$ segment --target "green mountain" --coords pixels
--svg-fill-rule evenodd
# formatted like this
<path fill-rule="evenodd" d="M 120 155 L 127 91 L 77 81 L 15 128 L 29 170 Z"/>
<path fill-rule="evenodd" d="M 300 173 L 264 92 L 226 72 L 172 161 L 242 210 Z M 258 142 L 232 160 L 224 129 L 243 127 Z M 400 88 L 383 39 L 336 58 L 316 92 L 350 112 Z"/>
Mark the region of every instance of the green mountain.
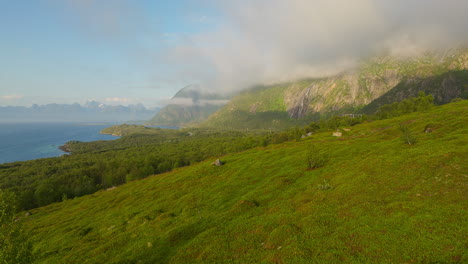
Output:
<path fill-rule="evenodd" d="M 366 113 L 374 113 L 381 105 L 399 101 L 409 97 L 417 95 L 420 90 L 433 95 L 437 104 L 444 104 L 457 97 L 468 98 L 468 52 L 464 50 L 451 50 L 442 55 L 429 53 L 417 58 L 397 58 L 388 56 L 370 59 L 361 63 L 358 69 L 332 77 L 319 79 L 304 80 L 288 83 L 254 88 L 246 91 L 235 97 L 225 106 L 211 116 L 201 125 L 206 127 L 229 128 L 282 128 L 304 123 L 313 119 L 317 119 L 324 115 L 361 112 Z"/>
<path fill-rule="evenodd" d="M 204 120 L 226 103 L 228 97 L 213 93 L 211 93 L 201 90 L 198 86 L 190 85 L 178 91 L 167 105 L 160 110 L 151 120 L 147 122 L 148 125 L 181 126 L 198 123 Z"/>
<path fill-rule="evenodd" d="M 468 100 L 435 107 L 428 111 L 341 128 L 341 137 L 332 136 L 332 131 L 321 132 L 297 141 L 260 147 L 221 157 L 222 166 L 210 165 L 217 157 L 165 173 L 85 196 L 31 210 L 31 216 L 21 216 L 20 222 L 29 233 L 28 238 L 33 244 L 38 263 L 464 263 L 468 261 L 466 249 L 467 219 L 467 148 Z M 406 144 L 410 134 L 412 144 Z"/>

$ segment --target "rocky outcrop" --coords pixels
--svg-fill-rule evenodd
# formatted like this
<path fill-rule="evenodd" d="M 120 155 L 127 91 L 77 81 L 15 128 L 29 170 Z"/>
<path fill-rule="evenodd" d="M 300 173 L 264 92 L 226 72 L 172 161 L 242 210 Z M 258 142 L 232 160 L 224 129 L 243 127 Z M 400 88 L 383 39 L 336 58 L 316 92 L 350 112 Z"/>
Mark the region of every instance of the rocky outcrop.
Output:
<path fill-rule="evenodd" d="M 220 159 L 216 159 L 215 161 L 211 163 L 211 165 L 222 166 L 223 164 L 222 160 L 221 162 Z"/>
<path fill-rule="evenodd" d="M 359 72 L 344 74 L 337 77 L 333 77 L 322 80 L 311 81 L 310 85 L 304 89 L 299 91 L 293 86 L 286 91 L 285 96 L 285 100 L 288 113 L 291 118 L 301 118 L 312 112 L 319 112 L 336 111 L 348 106 L 351 107 L 368 104 L 374 99 L 382 95 L 397 84 L 401 79 L 396 69 L 387 69 L 379 76 L 370 74 L 359 76 Z"/>
<path fill-rule="evenodd" d="M 305 115 L 307 112 L 309 108 L 309 104 L 311 99 L 311 90 L 314 88 L 313 85 L 299 92 L 300 93 L 296 96 L 290 96 L 288 101 L 287 110 L 288 113 L 291 118 L 299 118 Z"/>
<path fill-rule="evenodd" d="M 336 131 L 332 133 L 332 136 L 337 137 L 341 137 L 342 136 L 342 132 Z"/>

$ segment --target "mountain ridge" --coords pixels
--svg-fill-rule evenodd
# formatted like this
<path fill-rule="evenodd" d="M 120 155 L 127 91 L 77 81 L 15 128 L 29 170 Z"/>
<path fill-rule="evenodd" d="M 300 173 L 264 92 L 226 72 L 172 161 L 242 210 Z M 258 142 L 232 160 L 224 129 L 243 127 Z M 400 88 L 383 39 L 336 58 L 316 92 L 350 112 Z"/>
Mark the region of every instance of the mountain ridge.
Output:
<path fill-rule="evenodd" d="M 61 104 L 55 103 L 43 105 L 39 105 L 35 104 L 30 107 L 18 106 L 0 106 L 0 122 L 69 122 L 72 120 L 76 122 L 120 122 L 142 120 L 146 120 L 159 110 L 159 108 L 149 109 L 141 104 L 130 105 L 126 106 L 120 105 L 108 105 L 94 101 L 89 101 L 82 105 L 77 103 L 71 104 Z"/>
<path fill-rule="evenodd" d="M 424 56 L 412 58 L 378 57 L 362 62 L 359 68 L 330 77 L 315 79 L 307 79 L 288 83 L 261 87 L 262 93 L 255 89 L 249 89 L 232 98 L 228 104 L 209 117 L 201 126 L 206 127 L 231 128 L 239 127 L 248 128 L 280 128 L 286 126 L 291 126 L 335 114 L 362 112 L 372 114 L 382 105 L 402 100 L 417 95 L 420 90 L 433 95 L 437 104 L 444 104 L 457 97 L 468 98 L 467 88 L 468 84 L 468 53 L 466 49 L 448 51 L 443 55 L 428 52 Z M 273 99 L 275 103 L 266 102 Z"/>

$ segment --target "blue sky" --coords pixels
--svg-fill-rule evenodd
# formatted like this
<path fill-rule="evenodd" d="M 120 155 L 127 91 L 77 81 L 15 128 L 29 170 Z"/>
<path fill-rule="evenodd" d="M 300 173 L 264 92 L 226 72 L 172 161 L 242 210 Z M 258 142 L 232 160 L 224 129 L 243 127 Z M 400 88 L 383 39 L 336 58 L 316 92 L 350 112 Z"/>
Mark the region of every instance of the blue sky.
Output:
<path fill-rule="evenodd" d="M 416 56 L 427 51 L 442 51 L 468 45 L 467 20 L 468 1 L 424 0 L 167 0 L 0 0 L 0 105 L 24 105 L 54 103 L 83 103 L 90 99 L 110 104 L 126 104 L 142 103 L 147 106 L 162 105 L 180 89 L 189 84 L 199 84 L 204 89 L 216 92 L 235 92 L 256 84 L 268 84 L 305 78 L 330 76 L 356 67 L 362 59 L 377 55 Z"/>
<path fill-rule="evenodd" d="M 0 1 L 0 105 L 24 105 L 52 103 L 83 103 L 88 100 L 92 99 L 108 103 L 143 103 L 148 106 L 158 105 L 161 99 L 169 98 L 179 89 L 188 84 L 190 80 L 173 81 L 169 82 L 162 77 L 167 69 L 158 65 L 157 54 L 182 35 L 192 34 L 209 29 L 208 17 L 212 17 L 213 10 L 200 7 L 193 1 L 140 1 L 46 0 L 23 0 L 19 1 Z"/>

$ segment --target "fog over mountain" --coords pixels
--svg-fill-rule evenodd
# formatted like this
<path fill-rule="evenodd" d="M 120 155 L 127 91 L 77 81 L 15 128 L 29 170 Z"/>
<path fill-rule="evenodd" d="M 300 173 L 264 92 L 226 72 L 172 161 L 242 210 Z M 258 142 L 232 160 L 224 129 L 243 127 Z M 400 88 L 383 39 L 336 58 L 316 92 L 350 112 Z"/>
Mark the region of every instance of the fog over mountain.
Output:
<path fill-rule="evenodd" d="M 159 108 L 151 109 L 146 108 L 142 104 L 130 105 L 126 106 L 120 105 L 108 105 L 93 101 L 89 101 L 83 105 L 77 103 L 71 104 L 54 104 L 39 105 L 35 104 L 30 107 L 18 106 L 0 106 L 0 122 L 115 122 L 138 121 L 150 119 L 154 114 L 158 112 Z"/>
<path fill-rule="evenodd" d="M 284 81 L 296 80 L 300 78 L 330 76 L 345 70 L 353 69 L 363 59 L 378 55 L 407 56 L 419 55 L 427 51 L 443 52 L 450 48 L 456 48 L 467 43 L 468 37 L 466 30 L 468 23 L 466 16 L 468 1 L 414 0 L 398 0 L 394 1 L 380 0 L 287 0 L 240 0 L 238 1 L 201 1 L 205 5 L 214 6 L 223 17 L 223 24 L 217 24 L 212 31 L 181 35 L 179 43 L 159 53 L 158 61 L 162 61 L 167 65 L 173 65 L 179 69 L 172 77 L 198 80 L 202 87 L 213 90 L 229 91 L 243 89 L 257 83 L 267 84 Z"/>

